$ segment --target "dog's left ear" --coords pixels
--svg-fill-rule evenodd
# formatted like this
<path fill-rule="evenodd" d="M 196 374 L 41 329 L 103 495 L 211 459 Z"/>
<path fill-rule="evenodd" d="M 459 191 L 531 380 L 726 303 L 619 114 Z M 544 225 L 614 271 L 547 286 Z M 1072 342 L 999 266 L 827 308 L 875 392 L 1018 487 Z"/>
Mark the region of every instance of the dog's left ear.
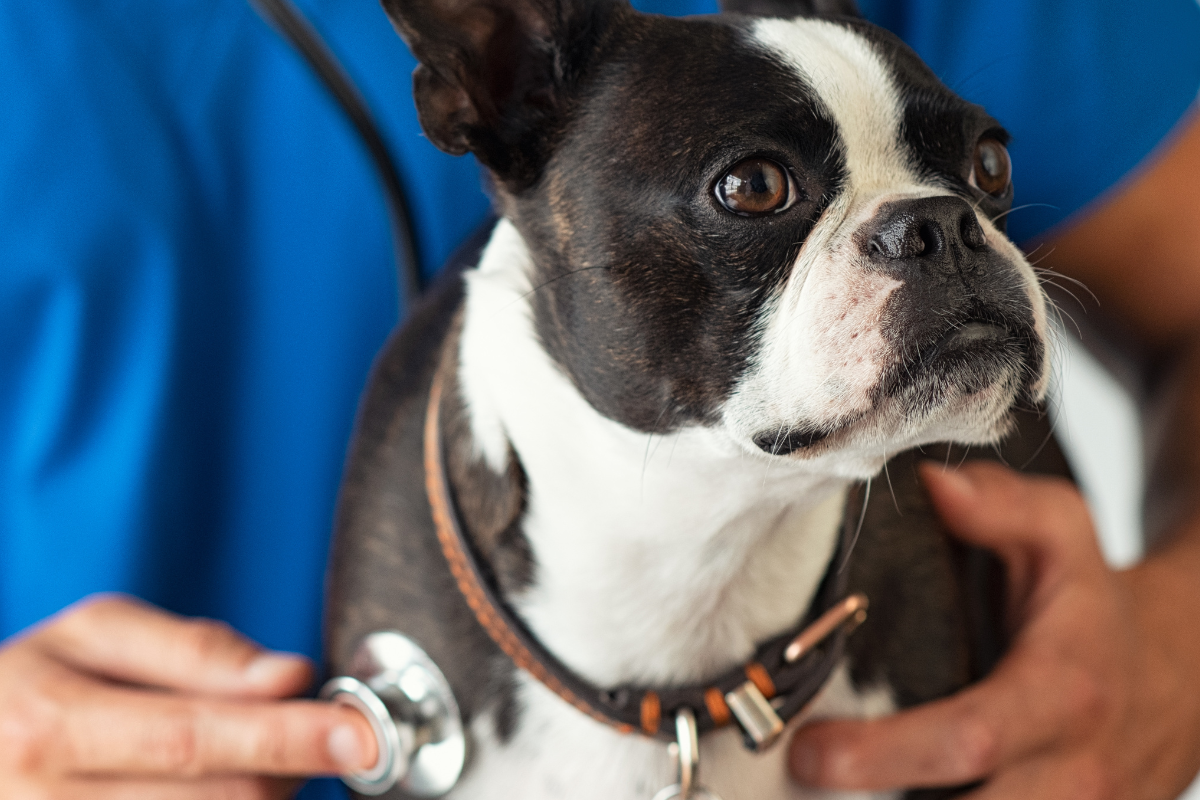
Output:
<path fill-rule="evenodd" d="M 505 184 L 516 189 L 532 182 L 541 171 L 572 99 L 573 89 L 599 45 L 615 13 L 627 6 L 626 0 L 382 0 L 386 11 L 420 63 L 413 76 L 415 99 L 421 124 L 428 138 L 440 149 L 459 156 L 469 150 Z"/>
<path fill-rule="evenodd" d="M 792 18 L 799 16 L 812 17 L 862 17 L 855 0 L 721 0 L 720 7 L 723 12 L 739 13 L 754 16 Z"/>

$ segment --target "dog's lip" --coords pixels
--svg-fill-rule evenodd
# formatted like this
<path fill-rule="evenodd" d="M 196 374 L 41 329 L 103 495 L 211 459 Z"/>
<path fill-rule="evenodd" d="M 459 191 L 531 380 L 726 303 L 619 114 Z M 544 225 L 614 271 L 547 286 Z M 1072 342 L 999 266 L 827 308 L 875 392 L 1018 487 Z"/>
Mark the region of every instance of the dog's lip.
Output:
<path fill-rule="evenodd" d="M 832 431 L 813 427 L 801 427 L 796 429 L 782 428 L 774 430 L 764 430 L 755 435 L 752 440 L 755 446 L 769 455 L 787 456 L 799 450 L 804 450 L 812 447 L 827 438 Z"/>
<path fill-rule="evenodd" d="M 1010 319 L 996 308 L 976 308 L 970 313 L 948 322 L 941 331 L 908 351 L 908 357 L 897 360 L 879 383 L 880 397 L 887 397 L 932 380 L 938 383 L 950 373 L 957 373 L 965 366 L 979 358 L 1026 358 L 1031 351 L 1033 332 L 1029 323 L 1020 319 Z"/>
<path fill-rule="evenodd" d="M 1005 326 L 986 320 L 978 319 L 955 325 L 942 335 L 939 339 L 920 351 L 918 361 L 922 364 L 928 364 L 950 351 L 970 348 L 974 345 L 1001 342 L 1008 338 L 1008 331 Z"/>

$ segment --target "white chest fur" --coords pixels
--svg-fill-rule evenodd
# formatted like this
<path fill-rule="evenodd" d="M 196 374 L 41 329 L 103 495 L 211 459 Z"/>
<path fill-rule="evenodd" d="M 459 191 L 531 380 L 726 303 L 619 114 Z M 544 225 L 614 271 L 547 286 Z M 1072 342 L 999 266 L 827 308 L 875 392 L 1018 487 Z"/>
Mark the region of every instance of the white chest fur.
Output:
<path fill-rule="evenodd" d="M 515 228 L 502 221 L 486 251 L 479 270 L 470 275 L 461 353 L 461 386 L 480 454 L 499 470 L 512 444 L 529 479 L 529 507 L 523 526 L 537 564 L 535 583 L 514 603 L 534 633 L 568 666 L 596 684 L 689 682 L 742 662 L 752 653 L 755 643 L 791 625 L 808 605 L 834 550 L 846 485 L 844 480 L 745 451 L 720 429 L 698 427 L 656 437 L 633 430 L 598 415 L 548 357 L 531 329 L 528 253 Z M 672 767 L 663 746 L 639 736 L 622 736 L 575 711 L 532 680 L 524 680 L 519 695 L 522 711 L 516 735 L 500 745 L 486 714 L 473 724 L 475 754 L 455 797 L 646 799 L 672 780 Z M 759 757 L 746 753 L 732 730 L 707 736 L 701 745 L 704 780 L 725 797 L 786 798 L 801 796 L 783 773 L 783 746 Z M 892 707 L 885 690 L 856 696 L 842 671 L 817 703 L 824 714 L 882 714 Z"/>

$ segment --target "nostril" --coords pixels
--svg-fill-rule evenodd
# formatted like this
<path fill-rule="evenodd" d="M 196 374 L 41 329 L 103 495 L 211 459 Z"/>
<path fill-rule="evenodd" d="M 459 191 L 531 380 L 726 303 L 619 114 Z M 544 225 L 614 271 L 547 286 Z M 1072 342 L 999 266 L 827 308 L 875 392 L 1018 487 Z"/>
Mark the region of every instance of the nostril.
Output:
<path fill-rule="evenodd" d="M 986 238 L 982 229 L 973 211 L 963 214 L 960 223 L 960 233 L 962 240 L 966 246 L 972 249 L 980 249 L 986 246 Z"/>
<path fill-rule="evenodd" d="M 927 220 L 919 225 L 918 234 L 921 246 L 917 253 L 919 255 L 941 253 L 945 248 L 945 236 L 941 226 L 931 220 Z"/>

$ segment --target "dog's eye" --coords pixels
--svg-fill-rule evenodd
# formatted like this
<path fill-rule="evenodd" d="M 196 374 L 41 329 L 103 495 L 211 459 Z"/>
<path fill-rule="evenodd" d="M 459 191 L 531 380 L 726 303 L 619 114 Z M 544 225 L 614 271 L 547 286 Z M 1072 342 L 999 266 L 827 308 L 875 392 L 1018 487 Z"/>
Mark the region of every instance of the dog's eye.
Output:
<path fill-rule="evenodd" d="M 715 188 L 716 197 L 726 209 L 736 214 L 748 216 L 762 215 L 781 211 L 792 205 L 794 194 L 788 172 L 776 162 L 760 158 L 752 158 L 738 163 L 719 180 Z"/>
<path fill-rule="evenodd" d="M 1006 193 L 1011 181 L 1011 162 L 1007 150 L 1003 144 L 992 138 L 983 138 L 977 143 L 974 155 L 971 182 L 982 191 L 998 198 Z"/>

